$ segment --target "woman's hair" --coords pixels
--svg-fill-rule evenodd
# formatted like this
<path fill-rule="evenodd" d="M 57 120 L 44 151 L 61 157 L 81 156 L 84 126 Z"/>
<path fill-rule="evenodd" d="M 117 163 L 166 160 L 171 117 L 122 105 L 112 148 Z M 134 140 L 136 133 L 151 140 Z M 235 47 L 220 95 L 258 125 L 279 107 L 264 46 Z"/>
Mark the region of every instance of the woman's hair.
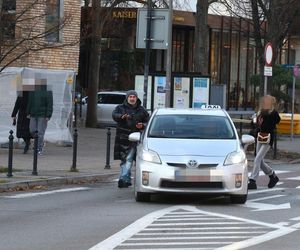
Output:
<path fill-rule="evenodd" d="M 276 108 L 276 98 L 274 96 L 268 95 L 266 95 L 262 97 L 260 101 L 260 110 L 262 110 L 267 111 L 267 110 L 271 112 Z M 268 99 L 270 101 L 271 107 L 266 108 L 262 105 L 264 105 L 264 100 L 265 100 Z"/>

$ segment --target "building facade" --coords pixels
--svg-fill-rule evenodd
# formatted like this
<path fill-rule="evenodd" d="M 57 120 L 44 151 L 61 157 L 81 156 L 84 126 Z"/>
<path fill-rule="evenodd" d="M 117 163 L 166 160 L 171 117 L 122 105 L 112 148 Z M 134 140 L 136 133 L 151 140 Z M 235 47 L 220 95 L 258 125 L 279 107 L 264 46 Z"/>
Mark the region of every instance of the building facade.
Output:
<path fill-rule="evenodd" d="M 209 74 L 212 84 L 224 84 L 226 87 L 227 109 L 253 109 L 257 103 L 258 87 L 250 81 L 252 76 L 259 73 L 258 57 L 254 41 L 251 37 L 251 29 L 248 21 L 239 18 L 215 15 L 209 15 L 208 19 L 209 31 Z M 100 89 L 123 89 L 134 88 L 134 74 L 143 74 L 144 56 L 144 50 L 135 48 L 136 37 L 137 9 L 129 9 L 115 8 L 111 14 L 111 18 L 103 33 L 102 38 L 100 80 Z M 194 50 L 195 22 L 195 13 L 191 12 L 175 10 L 173 16 L 172 61 L 172 71 L 180 73 L 190 73 L 194 72 L 193 60 Z M 278 64 L 294 64 L 300 62 L 300 53 L 296 53 L 300 48 L 300 44 L 297 33 L 288 39 L 284 46 L 280 51 L 277 61 Z M 151 55 L 150 72 L 155 73 L 165 73 L 167 57 L 165 50 L 152 50 Z M 80 80 L 83 87 L 88 86 L 88 51 L 89 45 L 87 40 L 81 46 L 80 73 Z M 89 9 L 83 9 L 82 23 L 88 22 L 89 14 Z"/>
<path fill-rule="evenodd" d="M 1 15 L 1 34 L 0 43 L 1 49 L 0 66 L 28 67 L 35 68 L 69 70 L 78 71 L 80 39 L 81 0 L 3 0 Z"/>

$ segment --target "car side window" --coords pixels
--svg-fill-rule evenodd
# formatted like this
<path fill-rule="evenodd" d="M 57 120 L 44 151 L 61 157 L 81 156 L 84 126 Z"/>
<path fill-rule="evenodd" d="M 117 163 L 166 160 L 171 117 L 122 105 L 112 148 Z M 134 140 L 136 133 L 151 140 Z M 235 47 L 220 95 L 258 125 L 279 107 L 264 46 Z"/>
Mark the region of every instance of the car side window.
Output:
<path fill-rule="evenodd" d="M 122 104 L 124 102 L 125 96 L 126 95 L 119 95 L 111 94 L 107 94 L 103 103 L 108 104 Z"/>

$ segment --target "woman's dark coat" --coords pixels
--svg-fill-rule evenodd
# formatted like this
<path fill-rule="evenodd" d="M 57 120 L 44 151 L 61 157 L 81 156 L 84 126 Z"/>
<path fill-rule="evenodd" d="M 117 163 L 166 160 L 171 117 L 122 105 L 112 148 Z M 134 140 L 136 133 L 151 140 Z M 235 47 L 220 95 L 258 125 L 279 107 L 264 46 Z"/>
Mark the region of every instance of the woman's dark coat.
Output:
<path fill-rule="evenodd" d="M 136 105 L 132 106 L 125 100 L 123 104 L 118 105 L 115 109 L 112 114 L 113 119 L 117 122 L 117 127 L 115 140 L 114 151 L 114 160 L 120 160 L 124 161 L 131 147 L 135 145 L 135 143 L 129 141 L 128 138 L 129 134 L 135 132 L 140 131 L 140 129 L 137 129 L 136 126 L 137 123 L 146 123 L 149 118 L 149 114 L 142 105 L 141 107 L 141 102 L 138 98 Z M 120 118 L 125 114 L 129 114 L 132 118 L 128 120 Z"/>
<path fill-rule="evenodd" d="M 27 118 L 27 114 L 26 109 L 27 111 L 28 97 L 28 92 L 24 91 L 21 96 L 20 94 L 17 98 L 14 107 L 11 117 L 17 117 L 17 125 L 16 134 L 17 138 L 29 138 L 31 137 L 29 129 L 29 125 L 30 119 Z"/>

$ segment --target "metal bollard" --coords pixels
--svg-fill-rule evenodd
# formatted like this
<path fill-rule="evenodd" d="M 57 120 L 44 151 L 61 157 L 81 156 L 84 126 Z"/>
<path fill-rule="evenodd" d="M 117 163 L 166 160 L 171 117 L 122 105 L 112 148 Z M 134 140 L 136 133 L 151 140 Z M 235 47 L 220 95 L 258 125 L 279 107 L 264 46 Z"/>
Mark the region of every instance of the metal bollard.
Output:
<path fill-rule="evenodd" d="M 34 137 L 34 147 L 33 162 L 33 168 L 32 175 L 38 175 L 37 171 L 37 167 L 38 153 L 38 131 L 35 131 L 34 134 L 33 139 Z"/>
<path fill-rule="evenodd" d="M 106 162 L 105 169 L 109 169 L 111 168 L 110 165 L 110 154 L 111 134 L 110 128 L 108 126 L 107 131 L 107 140 L 106 155 Z"/>
<path fill-rule="evenodd" d="M 12 172 L 13 160 L 13 142 L 14 138 L 13 134 L 13 130 L 10 130 L 10 134 L 8 138 L 9 138 L 9 146 L 8 163 L 8 170 L 7 177 L 11 177 L 13 176 Z"/>
<path fill-rule="evenodd" d="M 273 149 L 273 159 L 276 159 L 277 157 L 277 130 L 275 127 L 274 134 L 274 140 L 273 144 L 274 142 Z"/>
<path fill-rule="evenodd" d="M 73 157 L 72 166 L 70 171 L 72 172 L 76 172 L 77 170 L 76 171 L 77 157 L 77 149 L 78 139 L 78 135 L 77 128 L 74 129 L 73 140 Z"/>
<path fill-rule="evenodd" d="M 76 129 L 77 125 L 77 98 L 75 98 L 74 103 L 74 126 Z"/>

